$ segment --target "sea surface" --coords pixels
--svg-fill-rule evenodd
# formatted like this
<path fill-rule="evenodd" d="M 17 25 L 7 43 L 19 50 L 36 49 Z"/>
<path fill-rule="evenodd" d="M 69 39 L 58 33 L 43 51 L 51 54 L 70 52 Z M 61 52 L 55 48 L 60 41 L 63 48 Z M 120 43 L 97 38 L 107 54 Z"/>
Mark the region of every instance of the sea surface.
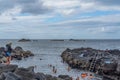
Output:
<path fill-rule="evenodd" d="M 34 57 L 31 57 L 21 60 L 22 61 L 14 60 L 10 63 L 12 64 L 16 64 L 20 66 L 18 67 L 24 67 L 26 68 L 30 66 L 36 66 L 35 68 L 35 72 L 41 72 L 46 74 L 50 74 L 56 76 L 61 75 L 59 74 L 65 75 L 69 75 L 75 78 L 75 77 L 80 76 L 81 73 L 85 71 L 81 71 L 76 69 L 71 69 L 71 70 L 69 73 L 67 70 L 68 65 L 65 63 L 60 62 L 62 61 L 62 60 L 60 56 L 63 51 L 67 48 L 73 49 L 76 48 L 85 47 L 89 47 L 97 49 L 120 49 L 120 40 L 88 40 L 72 41 L 66 40 L 62 41 L 58 41 L 44 40 L 34 40 L 30 42 L 18 42 L 18 40 L 2 39 L 0 41 L 0 47 L 1 47 L 5 46 L 8 42 L 12 42 L 12 48 L 15 48 L 17 46 L 21 46 L 24 50 L 28 50 L 32 51 L 35 55 Z M 57 68 L 57 72 L 56 74 L 52 72 L 52 68 L 51 68 L 47 65 L 50 64 L 56 67 Z M 40 60 L 41 59 L 43 60 Z"/>

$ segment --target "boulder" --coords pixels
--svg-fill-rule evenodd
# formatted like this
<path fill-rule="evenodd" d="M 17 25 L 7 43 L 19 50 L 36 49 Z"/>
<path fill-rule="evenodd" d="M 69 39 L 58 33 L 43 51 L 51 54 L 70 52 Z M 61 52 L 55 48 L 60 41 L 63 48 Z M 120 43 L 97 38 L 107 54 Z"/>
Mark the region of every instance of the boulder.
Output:
<path fill-rule="evenodd" d="M 34 73 L 34 66 L 31 66 L 27 68 L 28 71 L 32 73 Z"/>
<path fill-rule="evenodd" d="M 0 63 L 6 63 L 7 59 L 6 57 L 2 56 L 0 59 Z"/>
<path fill-rule="evenodd" d="M 11 72 L 7 72 L 9 73 L 5 73 L 3 74 L 5 78 L 5 80 L 22 80 L 21 77 Z"/>
<path fill-rule="evenodd" d="M 18 51 L 23 51 L 22 47 L 18 46 L 13 50 Z"/>
<path fill-rule="evenodd" d="M 23 47 L 17 46 L 13 51 L 12 55 L 11 53 L 12 58 L 19 60 L 22 60 L 22 58 L 26 58 L 30 56 L 34 56 L 34 54 L 30 51 L 29 50 L 25 51 L 21 48 Z"/>
<path fill-rule="evenodd" d="M 67 75 L 59 75 L 59 77 L 55 77 L 50 75 L 46 75 L 42 73 L 38 72 L 40 73 L 35 73 L 34 70 L 34 66 L 33 66 L 26 68 L 19 68 L 15 65 L 4 65 L 0 64 L 0 73 L 1 71 L 0 76 L 0 80 L 73 80 Z"/>
<path fill-rule="evenodd" d="M 22 60 L 22 56 L 21 55 L 17 55 L 16 58 L 18 60 Z"/>
<path fill-rule="evenodd" d="M 46 75 L 46 79 L 44 80 L 63 80 L 63 79 L 56 77 L 50 75 Z"/>
<path fill-rule="evenodd" d="M 116 56 L 120 55 L 120 50 L 116 49 L 112 50 L 108 50 L 109 53 L 114 55 L 118 55 Z"/>
<path fill-rule="evenodd" d="M 35 56 L 34 55 L 31 51 L 27 50 L 29 51 L 25 51 L 23 54 L 23 56 L 27 57 L 31 56 Z"/>
<path fill-rule="evenodd" d="M 35 79 L 35 75 L 34 72 L 30 71 L 32 70 L 28 68 L 19 68 L 15 70 L 17 71 L 13 72 L 18 75 L 23 79 L 21 80 L 31 80 Z"/>
<path fill-rule="evenodd" d="M 50 75 L 46 75 L 46 80 L 52 80 L 52 76 Z"/>
<path fill-rule="evenodd" d="M 67 75 L 59 75 L 58 78 L 60 78 L 64 80 L 72 80 L 70 79 L 72 78 Z"/>
<path fill-rule="evenodd" d="M 117 66 L 117 72 L 119 72 L 120 74 L 120 61 Z"/>
<path fill-rule="evenodd" d="M 1 72 L 0 79 L 1 80 L 5 80 L 6 76 L 5 78 L 4 71 L 2 74 Z"/>
<path fill-rule="evenodd" d="M 36 72 L 35 79 L 40 80 L 46 80 L 46 76 L 42 73 L 37 73 Z"/>
<path fill-rule="evenodd" d="M 13 72 L 19 67 L 16 65 L 8 65 L 0 64 L 0 74 L 3 72 Z"/>
<path fill-rule="evenodd" d="M 5 51 L 5 48 L 4 47 L 0 47 L 0 54 Z"/>

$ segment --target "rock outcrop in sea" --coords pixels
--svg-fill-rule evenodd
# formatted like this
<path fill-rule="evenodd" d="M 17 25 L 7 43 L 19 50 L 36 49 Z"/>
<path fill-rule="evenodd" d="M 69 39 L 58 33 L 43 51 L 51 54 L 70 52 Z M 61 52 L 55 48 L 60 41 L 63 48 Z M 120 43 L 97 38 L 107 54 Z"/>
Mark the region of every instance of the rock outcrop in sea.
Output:
<path fill-rule="evenodd" d="M 120 80 L 120 60 L 119 62 L 120 56 L 120 50 L 100 50 L 89 48 L 79 48 L 77 49 L 66 49 L 61 55 L 61 56 L 63 60 L 63 62 L 64 62 L 68 63 L 71 68 L 75 68 L 83 70 L 85 70 L 96 73 L 97 74 L 101 75 L 105 78 L 108 78 L 110 80 Z"/>
<path fill-rule="evenodd" d="M 31 56 L 35 56 L 34 55 L 31 51 L 27 50 L 28 51 L 23 50 L 22 47 L 18 46 L 14 49 L 13 48 L 11 55 L 12 59 L 22 60 L 22 58 L 26 58 Z M 6 61 L 5 52 L 5 48 L 4 47 L 0 47 L 0 63 L 5 62 Z"/>
<path fill-rule="evenodd" d="M 22 39 L 18 40 L 18 42 L 30 42 L 32 40 L 28 39 Z"/>

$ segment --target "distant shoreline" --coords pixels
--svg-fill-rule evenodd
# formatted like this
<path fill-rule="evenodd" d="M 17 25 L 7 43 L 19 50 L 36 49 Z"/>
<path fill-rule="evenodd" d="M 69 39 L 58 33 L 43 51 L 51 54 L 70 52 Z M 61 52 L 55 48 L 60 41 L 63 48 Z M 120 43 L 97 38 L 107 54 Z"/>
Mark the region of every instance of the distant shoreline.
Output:
<path fill-rule="evenodd" d="M 120 39 L 72 39 L 75 40 L 120 40 Z M 29 39 L 32 40 L 71 40 L 69 39 Z M 1 40 L 21 40 L 19 39 L 0 39 Z"/>

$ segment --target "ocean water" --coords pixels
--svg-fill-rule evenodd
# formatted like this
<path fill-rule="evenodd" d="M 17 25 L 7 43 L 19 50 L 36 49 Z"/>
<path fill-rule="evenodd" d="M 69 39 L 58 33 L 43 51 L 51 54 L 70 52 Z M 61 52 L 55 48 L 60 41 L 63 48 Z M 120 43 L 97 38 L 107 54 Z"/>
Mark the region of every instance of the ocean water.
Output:
<path fill-rule="evenodd" d="M 11 61 L 11 64 L 16 64 L 20 66 L 18 67 L 24 67 L 26 68 L 30 66 L 36 66 L 35 68 L 35 72 L 42 72 L 46 74 L 50 74 L 56 76 L 61 75 L 59 74 L 69 75 L 75 78 L 78 76 L 80 76 L 81 73 L 85 71 L 81 71 L 76 69 L 70 69 L 72 70 L 68 72 L 67 69 L 68 65 L 65 63 L 60 62 L 62 61 L 62 60 L 60 56 L 63 51 L 67 48 L 73 49 L 76 48 L 85 47 L 89 47 L 97 49 L 120 49 L 120 40 L 93 40 L 77 41 L 71 41 L 67 40 L 63 41 L 56 41 L 46 40 L 42 40 L 27 42 L 18 42 L 18 40 L 7 40 L 1 39 L 0 42 L 0 47 L 1 47 L 5 46 L 8 42 L 12 42 L 12 47 L 15 48 L 17 46 L 21 46 L 24 50 L 28 50 L 32 51 L 35 55 L 34 57 L 30 57 L 26 59 L 20 60 L 22 61 L 15 60 Z M 55 75 L 52 71 L 52 68 L 51 68 L 47 65 L 50 64 L 56 67 L 57 68 L 57 72 Z M 43 60 L 40 60 L 41 59 Z"/>

